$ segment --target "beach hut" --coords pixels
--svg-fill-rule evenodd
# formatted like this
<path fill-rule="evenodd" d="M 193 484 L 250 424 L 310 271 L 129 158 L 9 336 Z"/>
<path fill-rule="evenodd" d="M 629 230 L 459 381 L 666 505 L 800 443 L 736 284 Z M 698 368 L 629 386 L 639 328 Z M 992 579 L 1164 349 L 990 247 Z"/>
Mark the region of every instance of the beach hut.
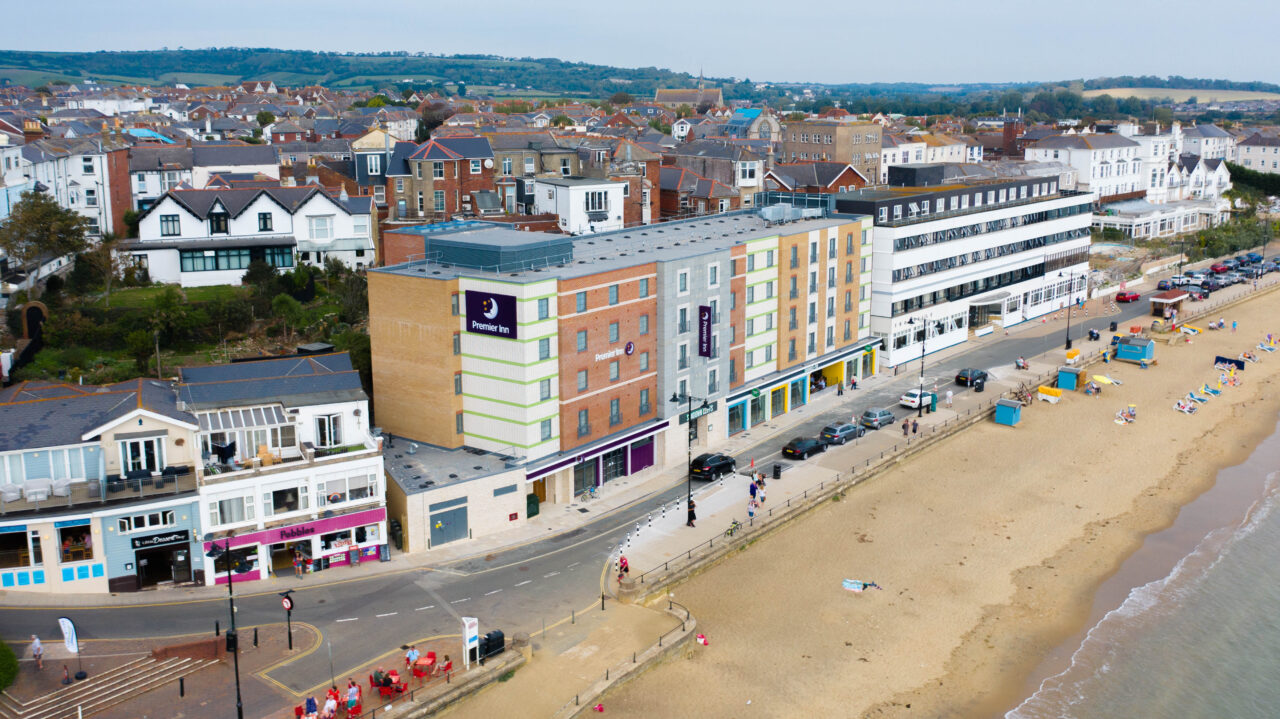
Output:
<path fill-rule="evenodd" d="M 1116 344 L 1116 359 L 1139 363 L 1150 363 L 1154 358 L 1155 343 L 1151 339 L 1139 337 L 1121 337 Z"/>
<path fill-rule="evenodd" d="M 1151 307 L 1151 315 L 1174 321 L 1181 312 L 1183 303 L 1189 297 L 1189 293 L 1180 289 L 1173 289 L 1153 295 L 1150 299 Z"/>
<path fill-rule="evenodd" d="M 1058 373 L 1058 386 L 1061 390 L 1068 391 L 1077 391 L 1080 387 L 1083 370 L 1078 368 L 1064 366 L 1059 368 Z"/>
<path fill-rule="evenodd" d="M 997 400 L 995 408 L 995 419 L 996 423 L 1008 426 L 1016 426 L 1020 421 L 1022 404 L 1014 400 L 1001 398 Z"/>

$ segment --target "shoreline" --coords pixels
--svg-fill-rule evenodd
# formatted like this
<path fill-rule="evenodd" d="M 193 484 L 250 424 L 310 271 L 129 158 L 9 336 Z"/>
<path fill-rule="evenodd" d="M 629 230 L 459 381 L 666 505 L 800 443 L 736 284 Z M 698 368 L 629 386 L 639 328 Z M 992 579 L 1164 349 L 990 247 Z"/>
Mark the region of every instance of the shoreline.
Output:
<path fill-rule="evenodd" d="M 1242 463 L 1275 428 L 1280 405 L 1280 357 L 1248 367 L 1245 386 L 1226 390 L 1190 418 L 1170 409 L 1175 398 L 1217 374 L 1211 367 L 1214 354 L 1238 354 L 1267 332 L 1269 300 L 1265 295 L 1229 308 L 1247 331 L 1197 336 L 1191 345 L 1157 345 L 1160 365 L 1146 372 L 1126 363 L 1093 370 L 1125 378 L 1125 387 L 1109 387 L 1099 399 L 1074 394 L 1058 405 L 1027 408 L 1017 429 L 980 425 L 850 491 L 846 501 L 817 510 L 805 521 L 672 589 L 719 643 L 686 662 L 669 662 L 612 696 L 610 710 L 628 716 L 679 715 L 738 716 L 743 710 L 739 697 L 756 697 L 750 713 L 777 717 L 801 710 L 873 717 L 942 716 L 1001 716 L 1027 697 L 1027 679 L 1051 651 L 1087 626 L 1096 592 L 1151 535 L 1172 525 L 1183 507 L 1215 485 L 1218 471 Z M 862 576 L 892 590 L 854 598 L 829 588 L 842 576 Z M 1113 412 L 1130 401 L 1140 406 L 1139 423 L 1119 428 L 1111 422 Z M 713 688 L 692 696 L 673 696 L 662 690 L 702 679 Z M 778 662 L 814 669 L 778 675 Z"/>

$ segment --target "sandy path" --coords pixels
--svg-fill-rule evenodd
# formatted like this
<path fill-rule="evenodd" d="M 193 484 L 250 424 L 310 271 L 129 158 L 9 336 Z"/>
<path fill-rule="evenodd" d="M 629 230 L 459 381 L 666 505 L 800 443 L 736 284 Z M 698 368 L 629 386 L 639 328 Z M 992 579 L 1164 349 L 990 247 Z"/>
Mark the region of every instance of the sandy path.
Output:
<path fill-rule="evenodd" d="M 1006 709 L 1034 661 L 1083 622 L 1094 587 L 1149 533 L 1170 524 L 1179 507 L 1212 484 L 1215 468 L 1239 462 L 1272 429 L 1280 402 L 1271 379 L 1280 373 L 1280 352 L 1247 369 L 1245 387 L 1228 389 L 1191 417 L 1172 411 L 1174 399 L 1218 376 L 1211 366 L 1213 354 L 1237 354 L 1277 327 L 1266 324 L 1280 300 L 1273 295 L 1238 307 L 1227 320 L 1240 320 L 1240 334 L 1212 333 L 1185 345 L 1157 345 L 1158 367 L 1147 370 L 1115 362 L 1104 370 L 1126 382 L 1096 398 L 1072 393 L 1055 407 L 1043 403 L 1025 410 L 1019 428 L 980 424 L 860 487 L 805 519 L 673 590 L 677 599 L 693 611 L 712 646 L 659 666 L 605 698 L 608 713 L 622 717 L 989 716 Z M 840 589 L 843 577 L 878 581 L 885 591 L 856 595 Z M 1112 422 L 1115 412 L 1131 401 L 1139 406 L 1139 423 L 1121 427 Z"/>

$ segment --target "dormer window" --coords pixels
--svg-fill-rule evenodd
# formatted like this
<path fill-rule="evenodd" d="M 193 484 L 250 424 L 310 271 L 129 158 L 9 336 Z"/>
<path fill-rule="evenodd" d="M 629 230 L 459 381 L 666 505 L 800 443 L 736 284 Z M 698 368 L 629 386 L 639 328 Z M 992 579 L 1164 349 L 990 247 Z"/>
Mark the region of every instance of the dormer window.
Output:
<path fill-rule="evenodd" d="M 224 212 L 215 212 L 209 214 L 210 234 L 229 234 L 229 215 Z"/>
<path fill-rule="evenodd" d="M 367 156 L 367 173 L 370 175 L 381 175 L 381 156 L 377 154 L 372 154 Z"/>

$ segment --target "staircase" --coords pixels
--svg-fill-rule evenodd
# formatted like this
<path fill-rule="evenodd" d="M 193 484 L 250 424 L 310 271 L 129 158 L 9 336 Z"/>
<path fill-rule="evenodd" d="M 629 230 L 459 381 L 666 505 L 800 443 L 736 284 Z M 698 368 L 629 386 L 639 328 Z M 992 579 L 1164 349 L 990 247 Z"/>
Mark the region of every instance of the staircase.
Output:
<path fill-rule="evenodd" d="M 79 716 L 87 717 L 129 700 L 217 662 L 213 660 L 174 658 L 158 661 L 149 657 L 142 657 L 29 702 L 21 702 L 7 693 L 0 693 L 0 719 L 75 719 Z"/>

